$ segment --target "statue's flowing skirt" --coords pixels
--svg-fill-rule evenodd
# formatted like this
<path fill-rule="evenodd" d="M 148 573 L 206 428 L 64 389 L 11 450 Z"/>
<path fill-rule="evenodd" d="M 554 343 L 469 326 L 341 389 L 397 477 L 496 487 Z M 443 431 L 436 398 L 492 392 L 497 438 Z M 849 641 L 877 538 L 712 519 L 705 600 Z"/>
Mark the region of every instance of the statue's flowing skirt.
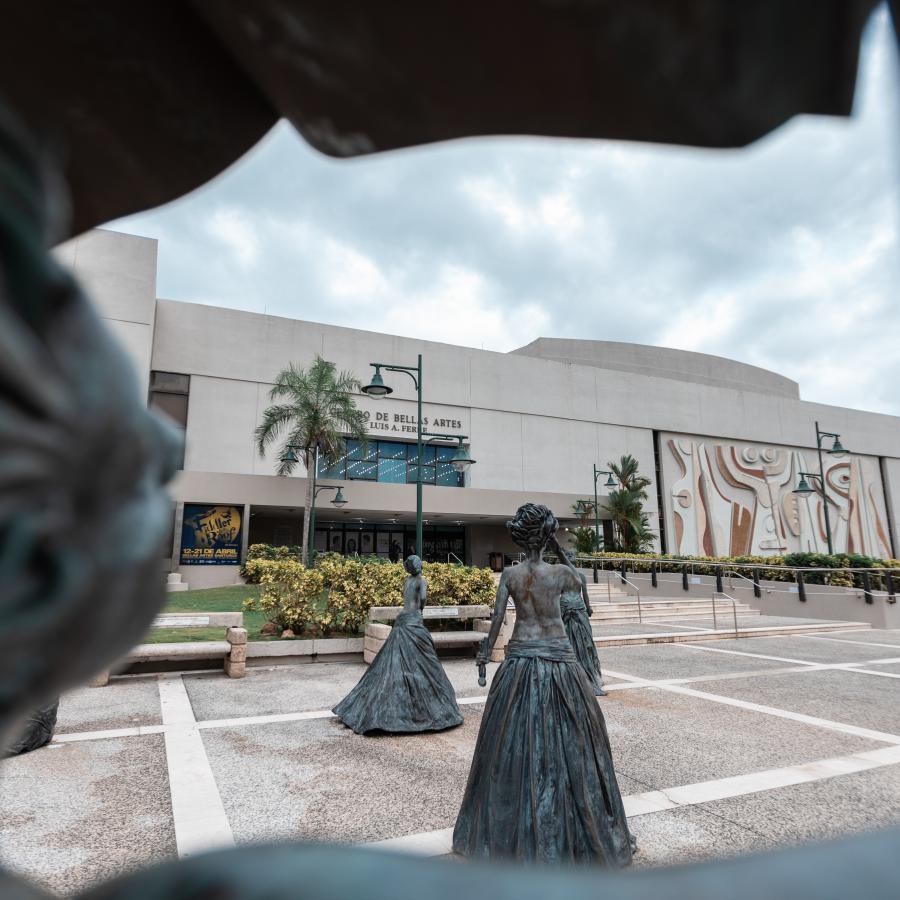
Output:
<path fill-rule="evenodd" d="M 589 619 L 585 605 L 580 592 L 562 595 L 560 603 L 561 614 L 566 631 L 578 661 L 587 675 L 594 693 L 598 695 L 602 690 L 602 677 L 599 657 L 597 652 Z"/>
<path fill-rule="evenodd" d="M 58 699 L 34 711 L 27 719 L 17 738 L 12 745 L 6 748 L 0 756 L 12 756 L 32 751 L 49 743 L 52 739 L 57 719 L 59 701 Z"/>
<path fill-rule="evenodd" d="M 378 655 L 355 687 L 332 711 L 357 734 L 375 731 L 406 733 L 441 730 L 460 725 L 463 720 L 456 702 L 454 690 L 437 656 L 434 644 L 419 612 L 404 612 L 398 616 L 390 633 Z"/>
<path fill-rule="evenodd" d="M 594 863 L 617 868 L 631 863 L 631 840 L 613 766 L 604 718 L 581 666 L 577 662 L 567 639 L 509 642 L 507 656 L 494 677 L 487 700 L 466 790 L 454 831 L 453 851 L 469 857 L 488 857 L 554 863 Z"/>

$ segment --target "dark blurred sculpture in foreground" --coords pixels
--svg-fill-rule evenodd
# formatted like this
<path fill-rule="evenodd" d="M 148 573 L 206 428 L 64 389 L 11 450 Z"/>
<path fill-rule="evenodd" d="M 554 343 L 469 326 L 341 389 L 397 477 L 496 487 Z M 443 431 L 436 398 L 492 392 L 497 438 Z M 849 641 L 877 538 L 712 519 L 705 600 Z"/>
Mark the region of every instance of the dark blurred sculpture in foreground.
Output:
<path fill-rule="evenodd" d="M 479 651 L 479 663 L 489 656 L 506 612 L 507 600 L 511 596 L 516 606 L 516 622 L 505 659 L 494 676 L 485 707 L 466 790 L 454 831 L 453 850 L 468 857 L 509 858 L 526 862 L 597 863 L 613 867 L 629 865 L 633 847 L 616 778 L 605 723 L 589 681 L 574 652 L 560 614 L 560 592 L 581 590 L 581 580 L 556 543 L 557 520 L 547 507 L 525 503 L 507 525 L 512 540 L 526 552 L 526 560 L 502 571 L 487 647 Z M 543 562 L 543 552 L 551 541 L 566 564 L 554 565 Z"/>
<path fill-rule="evenodd" d="M 4 751 L 0 752 L 0 756 L 13 756 L 33 751 L 48 744 L 52 739 L 57 719 L 59 700 L 58 699 L 32 712 L 25 720 L 24 727 L 17 737 Z"/>
<path fill-rule="evenodd" d="M 438 658 L 432 638 L 424 624 L 422 613 L 427 599 L 427 583 L 422 574 L 422 561 L 417 555 L 411 555 L 405 561 L 404 566 L 408 574 L 403 587 L 403 612 L 398 615 L 382 648 L 356 686 L 332 711 L 357 734 L 378 731 L 396 733 L 409 733 L 444 730 L 461 724 L 463 719 L 456 702 L 454 690 Z"/>
<path fill-rule="evenodd" d="M 171 527 L 172 507 L 164 486 L 174 471 L 179 438 L 148 411 L 129 360 L 101 323 L 72 277 L 57 264 L 48 248 L 64 230 L 65 193 L 20 125 L 0 106 L 0 448 L 0 746 L 15 738 L 23 716 L 58 697 L 62 690 L 82 683 L 138 641 L 164 599 L 158 558 Z M 52 653 L 46 646 L 52 634 Z"/>

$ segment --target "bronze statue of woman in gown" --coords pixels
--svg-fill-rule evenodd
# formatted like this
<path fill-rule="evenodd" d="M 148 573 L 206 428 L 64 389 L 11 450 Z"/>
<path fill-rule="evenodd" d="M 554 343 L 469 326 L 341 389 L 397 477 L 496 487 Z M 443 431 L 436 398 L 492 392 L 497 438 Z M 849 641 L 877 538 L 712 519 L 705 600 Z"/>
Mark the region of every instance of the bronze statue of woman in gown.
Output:
<path fill-rule="evenodd" d="M 357 734 L 379 731 L 398 733 L 410 733 L 441 730 L 460 725 L 463 720 L 457 704 L 453 688 L 438 659 L 432 638 L 424 625 L 422 613 L 427 598 L 427 581 L 422 575 L 422 563 L 418 556 L 412 555 L 405 560 L 404 567 L 408 573 L 403 590 L 404 606 L 381 650 L 356 686 L 332 711 Z"/>
<path fill-rule="evenodd" d="M 579 572 L 580 586 L 578 590 L 563 590 L 560 599 L 560 612 L 568 636 L 578 661 L 584 670 L 591 684 L 595 696 L 607 696 L 602 687 L 602 676 L 599 657 L 596 647 L 590 622 L 592 610 L 587 589 L 587 583 L 583 574 Z"/>
<path fill-rule="evenodd" d="M 454 831 L 453 850 L 468 857 L 513 859 L 526 862 L 595 863 L 617 868 L 630 864 L 633 846 L 613 766 L 605 722 L 585 672 L 577 660 L 561 618 L 559 599 L 562 592 L 580 590 L 579 576 L 556 543 L 557 520 L 545 506 L 525 504 L 507 526 L 513 540 L 527 552 L 526 561 L 503 570 L 486 649 L 479 650 L 479 663 L 487 658 L 499 632 L 509 595 L 516 605 L 516 623 L 505 657 L 491 684 L 466 789 Z M 541 559 L 544 549 L 551 540 L 565 565 L 550 565 Z"/>

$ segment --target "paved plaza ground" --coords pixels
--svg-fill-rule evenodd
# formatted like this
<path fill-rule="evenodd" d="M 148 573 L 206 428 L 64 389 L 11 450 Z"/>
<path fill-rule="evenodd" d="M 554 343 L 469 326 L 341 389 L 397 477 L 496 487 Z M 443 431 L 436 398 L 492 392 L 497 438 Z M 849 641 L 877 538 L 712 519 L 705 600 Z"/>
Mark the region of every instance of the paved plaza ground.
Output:
<path fill-rule="evenodd" d="M 0 763 L 0 857 L 5 865 L 64 894 L 131 868 L 221 845 L 288 839 L 365 843 L 389 841 L 389 846 L 434 855 L 445 853 L 466 780 L 487 689 L 479 688 L 472 659 L 444 660 L 466 718 L 460 729 L 432 735 L 359 737 L 344 727 L 329 712 L 365 671 L 361 663 L 318 663 L 292 667 L 250 669 L 244 680 L 230 680 L 220 672 L 134 676 L 114 679 L 108 687 L 76 690 L 62 699 L 57 738 L 50 747 Z M 867 631 L 608 648 L 601 652 L 611 694 L 601 701 L 630 822 L 641 849 L 635 865 L 652 866 L 726 856 L 870 829 L 900 821 L 900 631 Z"/>

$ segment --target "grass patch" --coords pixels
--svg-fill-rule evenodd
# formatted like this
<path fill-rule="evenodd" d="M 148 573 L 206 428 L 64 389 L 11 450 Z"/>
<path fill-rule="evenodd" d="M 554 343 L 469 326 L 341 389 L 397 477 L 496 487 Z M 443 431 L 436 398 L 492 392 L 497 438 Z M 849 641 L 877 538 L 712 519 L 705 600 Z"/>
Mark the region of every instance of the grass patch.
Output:
<path fill-rule="evenodd" d="M 169 594 L 162 613 L 193 613 L 242 611 L 243 601 L 248 598 L 257 598 L 259 591 L 259 585 L 240 585 L 179 592 Z M 149 630 L 143 641 L 145 643 L 188 642 L 224 640 L 226 630 L 221 627 L 205 628 L 154 628 Z M 267 618 L 260 612 L 244 612 L 244 625 L 248 632 L 248 640 L 271 640 L 270 636 L 262 636 L 259 632 Z"/>
<path fill-rule="evenodd" d="M 258 599 L 259 585 L 234 585 L 224 587 L 185 591 L 169 594 L 162 613 L 194 613 L 242 611 L 244 599 Z M 149 630 L 142 642 L 151 643 L 217 641 L 225 640 L 225 629 L 221 627 L 206 628 L 154 628 Z M 261 635 L 260 630 L 267 621 L 265 613 L 253 611 L 245 612 L 243 621 L 250 641 L 264 641 L 280 639 L 280 635 Z M 353 636 L 340 631 L 336 631 L 328 636 Z M 320 602 L 325 605 L 326 595 L 324 591 Z"/>

